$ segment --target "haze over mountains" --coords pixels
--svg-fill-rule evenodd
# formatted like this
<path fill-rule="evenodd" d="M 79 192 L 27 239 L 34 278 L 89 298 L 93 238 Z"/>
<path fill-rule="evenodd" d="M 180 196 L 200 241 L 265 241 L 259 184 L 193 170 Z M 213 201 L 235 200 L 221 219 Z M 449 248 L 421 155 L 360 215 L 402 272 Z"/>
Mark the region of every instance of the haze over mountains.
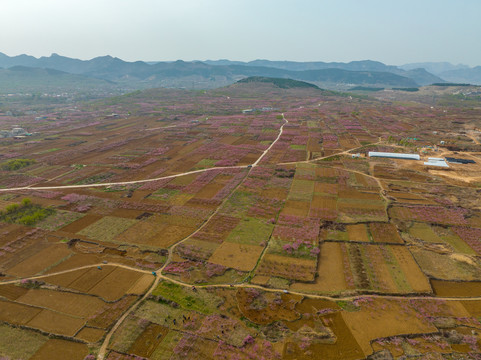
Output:
<path fill-rule="evenodd" d="M 58 78 L 62 84 L 68 83 L 69 75 L 76 75 L 69 80 L 85 84 L 90 78 L 94 85 L 116 86 L 134 89 L 161 87 L 212 88 L 228 85 L 246 77 L 255 76 L 286 78 L 309 82 L 321 87 L 337 89 L 347 89 L 355 85 L 394 87 L 417 87 L 446 81 L 481 84 L 481 67 L 470 68 L 463 65 L 452 65 L 448 63 L 429 63 L 409 64 L 397 67 L 370 60 L 345 63 L 337 62 L 304 62 L 257 60 L 249 62 L 243 62 L 226 60 L 185 62 L 180 60 L 173 62 L 128 62 L 109 56 L 98 57 L 90 60 L 80 60 L 53 54 L 48 57 L 37 58 L 27 55 L 10 57 L 0 52 L 0 87 L 3 92 L 10 82 L 20 87 L 29 81 L 29 76 L 39 83 L 48 80 L 53 86 Z M 33 71 L 32 68 L 51 69 L 56 71 Z"/>
<path fill-rule="evenodd" d="M 462 64 L 454 65 L 447 62 L 427 62 L 425 63 L 413 63 L 400 66 L 398 67 L 404 70 L 412 70 L 416 68 L 423 68 L 429 72 L 446 80 L 452 82 L 465 83 L 469 83 L 477 85 L 481 85 L 481 66 L 471 67 Z"/>

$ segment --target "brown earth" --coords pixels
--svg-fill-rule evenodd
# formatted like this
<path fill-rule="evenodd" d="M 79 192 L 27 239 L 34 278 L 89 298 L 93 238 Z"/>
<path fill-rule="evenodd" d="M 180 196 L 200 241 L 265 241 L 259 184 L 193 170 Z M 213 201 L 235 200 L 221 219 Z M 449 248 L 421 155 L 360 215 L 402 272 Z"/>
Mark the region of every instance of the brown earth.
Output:
<path fill-rule="evenodd" d="M 29 360 L 82 360 L 88 355 L 89 351 L 87 345 L 79 343 L 64 340 L 56 339 L 49 339 Z"/>
<path fill-rule="evenodd" d="M 56 334 L 68 336 L 73 336 L 85 325 L 85 320 L 81 319 L 71 316 L 59 313 L 49 310 L 43 310 L 25 325 L 35 328 L 39 329 L 43 331 Z"/>
<path fill-rule="evenodd" d="M 70 255 L 71 253 L 66 244 L 55 244 L 48 247 L 13 267 L 7 270 L 9 274 L 20 277 L 32 276 L 58 262 Z"/>
<path fill-rule="evenodd" d="M 256 271 L 256 274 L 265 275 L 270 275 L 300 281 L 313 281 L 316 274 L 316 270 L 317 264 L 316 260 L 298 258 L 283 256 L 272 254 L 266 254 L 262 259 Z"/>
<path fill-rule="evenodd" d="M 92 328 L 88 327 L 84 327 L 81 331 L 80 330 L 76 336 L 78 339 L 86 341 L 90 343 L 95 343 L 102 339 L 105 335 L 105 331 L 100 329 Z"/>
<path fill-rule="evenodd" d="M 19 304 L 13 302 L 0 300 L 0 321 L 4 321 L 12 324 L 25 325 L 42 311 L 41 309 L 25 305 Z"/>
<path fill-rule="evenodd" d="M 298 318 L 300 314 L 296 310 L 296 304 L 302 300 L 301 296 L 289 294 L 279 294 L 267 293 L 256 290 L 239 288 L 236 293 L 237 301 L 240 311 L 251 321 L 258 324 L 268 324 L 274 321 L 283 320 L 292 321 Z"/>
<path fill-rule="evenodd" d="M 453 281 L 443 280 L 429 279 L 436 295 L 442 297 L 481 297 L 481 282 L 476 281 L 470 282 L 459 282 Z"/>
<path fill-rule="evenodd" d="M 392 224 L 388 223 L 370 223 L 369 228 L 374 242 L 385 243 L 400 243 L 400 244 L 404 243 L 399 234 L 396 227 Z"/>
<path fill-rule="evenodd" d="M 406 247 L 402 246 L 391 246 L 391 249 L 397 260 L 408 282 L 412 288 L 416 292 L 422 292 L 433 293 L 428 279 L 421 270 L 410 252 Z"/>
<path fill-rule="evenodd" d="M 88 214 L 83 217 L 69 224 L 62 228 L 60 229 L 63 231 L 74 233 L 78 232 L 101 219 L 101 216 L 97 215 Z"/>
<path fill-rule="evenodd" d="M 163 339 L 168 333 L 169 329 L 163 326 L 155 324 L 149 324 L 145 330 L 142 333 L 135 341 L 130 348 L 128 352 L 142 357 L 149 358 L 155 350 L 157 346 Z"/>
<path fill-rule="evenodd" d="M 367 229 L 365 224 L 357 224 L 353 225 L 347 225 L 346 228 L 348 233 L 349 239 L 350 240 L 365 242 L 370 242 L 370 240 L 368 236 Z"/>
<path fill-rule="evenodd" d="M 324 196 L 314 195 L 312 200 L 311 203 L 311 208 L 317 208 L 335 210 L 337 209 L 337 199 L 334 197 L 328 197 Z"/>
<path fill-rule="evenodd" d="M 321 245 L 319 259 L 317 269 L 317 276 L 313 284 L 305 283 L 293 283 L 290 288 L 294 291 L 300 291 L 326 293 L 335 293 L 348 289 L 343 272 L 343 255 L 340 248 L 341 244 L 337 243 L 326 242 Z"/>
<path fill-rule="evenodd" d="M 30 289 L 27 293 L 16 300 L 17 302 L 39 307 L 43 308 L 47 308 L 57 312 L 83 318 L 90 317 L 103 307 L 105 303 L 99 299 L 94 297 L 85 295 L 72 293 L 41 289 Z"/>
<path fill-rule="evenodd" d="M 289 215 L 303 217 L 307 217 L 309 213 L 310 206 L 310 202 L 302 201 L 287 200 L 281 212 L 282 215 Z"/>
<path fill-rule="evenodd" d="M 287 341 L 284 346 L 283 359 L 294 360 L 301 359 L 305 360 L 314 359 L 317 357 L 324 360 L 336 360 L 340 359 L 347 360 L 355 360 L 364 358 L 364 353 L 345 322 L 340 312 L 335 312 L 321 317 L 321 320 L 324 325 L 330 328 L 336 337 L 336 342 L 333 344 L 311 344 L 307 349 L 303 350 L 300 348 L 298 343 Z"/>
<path fill-rule="evenodd" d="M 122 268 L 116 268 L 111 272 L 110 272 L 99 282 L 89 289 L 88 293 L 97 295 L 108 301 L 114 301 L 122 297 L 144 274 Z M 104 270 L 96 270 L 100 272 Z"/>
<path fill-rule="evenodd" d="M 411 308 L 402 307 L 401 302 L 381 299 L 375 299 L 369 302 L 369 306 L 361 305 L 361 310 L 352 312 L 346 311 L 342 311 L 342 316 L 353 335 L 356 339 L 363 351 L 365 356 L 372 354 L 372 349 L 370 344 L 371 340 L 379 338 L 404 334 L 412 334 L 437 332 L 437 328 L 430 324 L 427 320 L 419 319 L 416 312 Z"/>
<path fill-rule="evenodd" d="M 224 186 L 223 184 L 215 183 L 216 182 L 211 182 L 203 187 L 203 188 L 196 193 L 195 197 L 197 198 L 206 199 L 210 199 L 216 195 Z"/>
<path fill-rule="evenodd" d="M 243 271 L 249 271 L 253 269 L 256 264 L 259 257 L 263 251 L 263 247 L 259 246 L 226 242 L 223 242 L 215 251 L 209 259 L 209 262 L 240 270 Z"/>
<path fill-rule="evenodd" d="M 4 285 L 0 285 L 0 296 L 7 298 L 9 300 L 15 300 L 20 297 L 24 295 L 29 291 L 27 288 L 14 284 L 6 284 Z"/>

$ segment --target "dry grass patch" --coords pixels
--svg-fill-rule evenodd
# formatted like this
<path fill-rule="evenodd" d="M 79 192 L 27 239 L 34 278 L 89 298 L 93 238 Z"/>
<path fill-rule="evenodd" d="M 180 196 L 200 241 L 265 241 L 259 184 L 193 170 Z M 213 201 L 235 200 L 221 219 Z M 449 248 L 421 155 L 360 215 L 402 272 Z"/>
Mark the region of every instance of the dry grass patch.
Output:
<path fill-rule="evenodd" d="M 368 236 L 367 228 L 365 224 L 358 224 L 354 225 L 347 225 L 346 227 L 348 234 L 349 240 L 354 241 L 366 242 L 370 242 L 370 240 Z"/>
<path fill-rule="evenodd" d="M 168 328 L 163 326 L 151 323 L 144 330 L 137 338 L 131 346 L 128 351 L 130 354 L 134 354 L 141 357 L 150 358 L 152 354 L 165 337 L 169 330 Z"/>
<path fill-rule="evenodd" d="M 461 280 L 468 281 L 479 280 L 481 277 L 481 267 L 479 263 L 474 261 L 468 257 L 465 261 L 447 254 L 442 254 L 415 247 L 411 247 L 410 250 L 423 272 L 432 277 L 443 280 Z"/>
<path fill-rule="evenodd" d="M 264 248 L 260 246 L 242 244 L 227 242 L 223 242 L 216 250 L 209 259 L 209 262 L 221 265 L 243 271 L 251 271 L 256 264 Z"/>
<path fill-rule="evenodd" d="M 370 223 L 369 226 L 370 232 L 374 242 L 383 243 L 397 243 L 402 244 L 404 242 L 399 235 L 397 229 L 393 224 L 387 223 Z"/>
<path fill-rule="evenodd" d="M 434 201 L 427 199 L 420 195 L 412 193 L 399 192 L 389 191 L 388 193 L 387 191 L 387 196 L 394 198 L 396 202 L 400 203 L 413 204 L 428 204 L 426 205 L 433 204 L 431 205 L 436 204 Z"/>
<path fill-rule="evenodd" d="M 25 325 L 39 329 L 46 332 L 61 335 L 69 336 L 73 336 L 85 325 L 85 320 L 59 313 L 49 310 L 43 310 Z"/>
<path fill-rule="evenodd" d="M 107 276 L 117 268 L 113 266 L 104 266 L 101 270 L 94 268 L 89 269 L 85 273 L 81 273 L 79 277 L 65 287 L 77 290 L 83 292 L 87 292 L 97 284 L 99 283 Z"/>
<path fill-rule="evenodd" d="M 225 241 L 232 242 L 242 244 L 259 245 L 262 243 L 266 244 L 272 232 L 274 225 L 268 223 L 263 219 L 259 219 L 251 217 L 246 217 L 239 222 L 235 229 L 233 229 Z"/>
<path fill-rule="evenodd" d="M 317 208 L 335 210 L 337 209 L 337 200 L 335 197 L 331 197 L 315 195 L 314 196 L 311 203 L 311 207 L 313 208 Z"/>
<path fill-rule="evenodd" d="M 114 242 L 121 244 L 139 244 L 150 245 L 156 242 L 157 237 L 159 237 L 163 230 L 167 225 L 159 223 L 153 219 L 151 221 L 150 217 L 149 219 L 135 223 L 126 230 L 119 235 L 115 237 Z"/>
<path fill-rule="evenodd" d="M 187 219 L 183 222 L 174 216 L 154 216 L 144 221 L 140 221 L 136 223 L 123 232 L 114 239 L 112 242 L 124 244 L 136 244 L 156 248 L 166 248 L 190 235 L 195 229 L 194 227 L 188 226 L 192 221 Z"/>
<path fill-rule="evenodd" d="M 415 222 L 413 224 L 409 230 L 409 234 L 416 238 L 420 239 L 427 242 L 438 243 L 442 243 L 442 241 L 434 231 L 430 225 L 425 223 L 421 223 Z"/>
<path fill-rule="evenodd" d="M 264 197 L 270 199 L 283 199 L 287 198 L 288 193 L 288 189 L 283 188 L 271 187 L 273 188 L 269 188 L 262 190 L 261 197 Z"/>
<path fill-rule="evenodd" d="M 0 296 L 4 297 L 10 300 L 15 300 L 23 295 L 25 295 L 29 290 L 26 288 L 18 285 L 12 284 L 7 284 L 3 285 L 0 285 Z"/>
<path fill-rule="evenodd" d="M 365 192 L 358 191 L 354 189 L 346 189 L 344 190 L 340 190 L 339 193 L 339 198 L 346 199 L 366 200 L 367 201 L 382 201 L 382 198 L 379 193 Z"/>
<path fill-rule="evenodd" d="M 216 195 L 224 186 L 224 184 L 220 184 L 212 182 L 203 187 L 200 191 L 197 192 L 195 196 L 196 198 L 205 199 L 210 199 Z"/>
<path fill-rule="evenodd" d="M 61 261 L 73 253 L 68 249 L 67 244 L 54 244 L 42 250 L 34 255 L 19 263 L 15 266 L 6 271 L 7 273 L 15 276 L 22 277 L 30 276 L 36 274 L 57 263 Z"/>
<path fill-rule="evenodd" d="M 144 211 L 128 209 L 116 209 L 109 215 L 116 217 L 132 219 L 136 219 L 136 218 L 144 213 Z"/>
<path fill-rule="evenodd" d="M 0 300 L 0 321 L 4 321 L 13 324 L 24 325 L 36 316 L 42 311 L 41 309 L 25 305 L 7 301 Z"/>
<path fill-rule="evenodd" d="M 341 244 L 337 243 L 323 243 L 320 248 L 320 253 L 317 268 L 317 276 L 312 284 L 302 283 L 295 283 L 290 286 L 293 291 L 303 291 L 323 293 L 336 293 L 344 291 L 348 288 L 344 275 L 343 262 L 343 254 L 341 250 Z"/>
<path fill-rule="evenodd" d="M 433 326 L 430 322 L 424 319 L 420 319 L 416 311 L 409 307 L 403 307 L 401 301 L 394 301 L 379 299 L 371 299 L 368 305 L 361 305 L 360 311 L 343 311 L 342 316 L 366 356 L 372 354 L 371 340 L 391 336 L 407 334 L 415 334 L 437 332 L 437 328 Z"/>
<path fill-rule="evenodd" d="M 17 299 L 17 302 L 53 310 L 57 312 L 68 314 L 74 316 L 85 318 L 93 315 L 105 305 L 105 303 L 99 299 L 94 297 L 85 295 L 41 289 L 31 289 L 24 295 Z"/>
<path fill-rule="evenodd" d="M 281 212 L 281 215 L 288 215 L 293 216 L 306 217 L 309 215 L 310 203 L 311 202 L 301 201 L 287 200 Z"/>
<path fill-rule="evenodd" d="M 104 337 L 106 331 L 99 329 L 87 327 L 84 327 L 75 337 L 79 339 L 91 343 L 95 343 L 99 341 Z"/>
<path fill-rule="evenodd" d="M 56 339 L 51 339 L 46 342 L 30 360 L 82 360 L 88 355 L 89 351 L 87 345 L 79 343 L 64 340 Z"/>
<path fill-rule="evenodd" d="M 436 295 L 442 297 L 481 297 L 481 281 L 463 282 L 455 281 L 441 280 L 431 279 L 430 281 Z"/>
<path fill-rule="evenodd" d="M 108 301 L 113 301 L 117 300 L 127 293 L 128 291 L 144 274 L 139 272 L 134 271 L 122 268 L 116 268 L 116 269 L 103 278 L 101 281 L 90 289 L 89 292 L 91 294 L 97 295 Z M 153 275 L 148 275 L 152 278 L 153 278 Z"/>
<path fill-rule="evenodd" d="M 78 233 L 89 237 L 95 240 L 104 241 L 113 241 L 115 237 L 122 233 L 137 222 L 137 220 L 108 216 L 106 216 L 98 221 L 88 226 L 79 232 Z"/>
<path fill-rule="evenodd" d="M 296 310 L 296 306 L 302 299 L 302 297 L 297 295 L 266 292 L 252 288 L 239 288 L 236 293 L 236 298 L 240 311 L 251 321 L 258 324 L 268 324 L 278 320 L 292 321 L 298 318 L 299 314 Z"/>
<path fill-rule="evenodd" d="M 331 168 L 318 167 L 317 169 L 316 167 L 316 176 L 321 177 L 337 177 L 339 173 L 339 172 L 337 169 Z M 329 155 L 328 153 L 327 156 Z"/>
<path fill-rule="evenodd" d="M 97 215 L 88 214 L 83 217 L 67 225 L 60 229 L 63 231 L 74 233 L 76 233 L 80 231 L 88 226 L 93 224 L 101 219 L 101 216 Z"/>
<path fill-rule="evenodd" d="M 0 324 L 0 355 L 2 359 L 30 359 L 48 339 L 47 337 L 36 332 L 23 329 L 15 328 L 5 324 Z"/>
<path fill-rule="evenodd" d="M 271 254 L 266 254 L 262 259 L 256 272 L 257 274 L 264 275 L 270 275 L 300 281 L 313 281 L 316 273 L 317 260 L 289 257 Z"/>
<path fill-rule="evenodd" d="M 339 189 L 339 185 L 336 183 L 315 182 L 314 192 L 317 194 L 328 194 L 333 196 L 337 196 Z"/>
<path fill-rule="evenodd" d="M 131 288 L 126 291 L 126 293 L 136 295 L 141 295 L 145 293 L 152 284 L 154 280 L 153 276 L 149 274 L 145 274 L 139 278 L 132 286 Z"/>
<path fill-rule="evenodd" d="M 283 359 L 290 360 L 294 360 L 301 359 L 306 360 L 313 359 L 313 353 L 318 359 L 329 360 L 336 360 L 340 359 L 347 360 L 355 360 L 365 358 L 362 350 L 343 319 L 340 312 L 335 312 L 322 316 L 322 326 L 328 326 L 335 336 L 335 343 L 310 343 L 302 344 L 296 339 L 291 339 L 287 341 L 284 348 Z M 299 326 L 296 321 L 288 324 L 292 329 L 297 331 Z M 297 324 L 296 328 L 292 328 L 291 324 Z"/>
<path fill-rule="evenodd" d="M 432 292 L 431 286 L 428 279 L 421 270 L 411 254 L 408 249 L 404 246 L 392 246 L 391 248 L 393 253 L 407 280 L 415 292 Z"/>
<path fill-rule="evenodd" d="M 73 255 L 59 264 L 50 268 L 46 272 L 46 274 L 55 273 L 66 270 L 70 270 L 78 268 L 83 266 L 87 266 L 95 264 L 99 264 L 102 260 L 102 256 L 98 253 L 92 254 L 82 254 L 74 253 Z M 64 274 L 66 278 L 71 276 L 73 276 L 68 273 Z"/>
<path fill-rule="evenodd" d="M 219 246 L 218 242 L 200 240 L 198 239 L 190 238 L 180 244 L 175 248 L 175 252 L 181 256 L 181 257 L 193 260 L 208 260 Z"/>

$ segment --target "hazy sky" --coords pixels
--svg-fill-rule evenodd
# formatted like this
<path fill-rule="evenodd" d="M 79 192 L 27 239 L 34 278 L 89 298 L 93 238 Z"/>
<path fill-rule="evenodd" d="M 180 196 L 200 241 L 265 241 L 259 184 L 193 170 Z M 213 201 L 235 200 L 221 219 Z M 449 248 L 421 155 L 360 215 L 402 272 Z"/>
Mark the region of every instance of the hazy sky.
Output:
<path fill-rule="evenodd" d="M 481 65 L 481 0 L 86 0 L 0 0 L 0 51 L 11 56 L 24 53 L 36 56 L 48 56 L 52 53 L 83 59 L 109 54 L 129 61 L 140 60 L 187 60 L 226 59 L 247 61 L 257 59 L 311 61 L 347 61 L 370 59 L 396 65 L 412 62 L 435 61 Z"/>

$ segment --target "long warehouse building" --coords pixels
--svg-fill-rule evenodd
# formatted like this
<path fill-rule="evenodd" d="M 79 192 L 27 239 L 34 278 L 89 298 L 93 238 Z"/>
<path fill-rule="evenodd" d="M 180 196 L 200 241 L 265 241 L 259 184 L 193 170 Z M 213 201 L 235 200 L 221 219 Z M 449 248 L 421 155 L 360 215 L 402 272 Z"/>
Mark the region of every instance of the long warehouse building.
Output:
<path fill-rule="evenodd" d="M 416 154 L 397 153 L 381 152 L 372 152 L 372 151 L 368 153 L 369 157 L 375 157 L 394 158 L 401 159 L 416 160 L 420 160 L 420 155 Z"/>

